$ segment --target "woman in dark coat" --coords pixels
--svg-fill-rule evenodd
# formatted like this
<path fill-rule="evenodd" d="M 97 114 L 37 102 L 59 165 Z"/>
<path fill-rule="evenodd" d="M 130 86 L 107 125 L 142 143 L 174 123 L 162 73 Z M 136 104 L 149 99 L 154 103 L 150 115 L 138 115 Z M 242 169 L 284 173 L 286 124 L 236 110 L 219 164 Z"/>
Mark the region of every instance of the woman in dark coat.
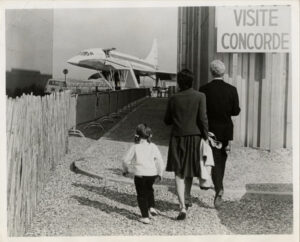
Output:
<path fill-rule="evenodd" d="M 165 124 L 172 125 L 171 135 L 169 145 L 168 157 L 166 171 L 173 171 L 175 174 L 175 183 L 180 206 L 180 212 L 176 220 L 185 220 L 187 207 L 191 205 L 191 201 L 185 202 L 185 197 L 190 200 L 190 193 L 193 177 L 199 177 L 200 173 L 200 146 L 201 138 L 207 139 L 208 128 L 208 124 L 206 112 L 206 98 L 204 94 L 195 90 L 192 88 L 193 80 L 193 74 L 188 70 L 187 69 L 180 71 L 177 75 L 179 92 L 169 98 L 164 120 Z"/>

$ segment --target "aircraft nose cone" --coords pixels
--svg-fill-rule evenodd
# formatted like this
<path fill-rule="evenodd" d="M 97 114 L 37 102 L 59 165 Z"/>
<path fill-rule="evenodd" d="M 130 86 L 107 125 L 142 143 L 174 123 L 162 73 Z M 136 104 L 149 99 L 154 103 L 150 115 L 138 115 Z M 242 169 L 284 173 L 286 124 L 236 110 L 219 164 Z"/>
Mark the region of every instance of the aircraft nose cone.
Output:
<path fill-rule="evenodd" d="M 73 57 L 66 62 L 70 64 L 77 65 L 79 63 L 79 59 L 77 57 Z"/>

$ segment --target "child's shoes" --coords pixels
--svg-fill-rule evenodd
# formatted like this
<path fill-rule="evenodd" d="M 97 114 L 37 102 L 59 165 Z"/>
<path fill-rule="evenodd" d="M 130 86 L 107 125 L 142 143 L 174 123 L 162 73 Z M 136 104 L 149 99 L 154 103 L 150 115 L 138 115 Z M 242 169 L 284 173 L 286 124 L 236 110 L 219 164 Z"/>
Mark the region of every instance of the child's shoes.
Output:
<path fill-rule="evenodd" d="M 155 208 L 151 207 L 149 210 L 149 214 L 152 214 L 150 215 L 155 216 L 159 215 L 158 209 L 157 211 Z"/>
<path fill-rule="evenodd" d="M 150 224 L 150 219 L 147 217 L 143 217 L 139 219 L 139 221 L 145 224 Z"/>
<path fill-rule="evenodd" d="M 149 210 L 148 215 L 149 215 L 149 219 L 154 219 L 154 215 L 153 217 L 152 215 Z"/>

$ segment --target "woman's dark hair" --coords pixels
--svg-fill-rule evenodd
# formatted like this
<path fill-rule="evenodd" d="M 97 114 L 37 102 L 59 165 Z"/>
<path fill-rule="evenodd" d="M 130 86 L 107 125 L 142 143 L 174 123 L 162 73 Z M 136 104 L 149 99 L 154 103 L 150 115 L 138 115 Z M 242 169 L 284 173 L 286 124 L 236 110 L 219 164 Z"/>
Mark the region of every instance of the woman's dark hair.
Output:
<path fill-rule="evenodd" d="M 135 141 L 136 144 L 140 143 L 141 138 L 142 139 L 145 139 L 149 142 L 147 143 L 151 143 L 152 131 L 150 127 L 149 127 L 145 124 L 139 124 L 136 128 L 136 132 L 134 141 Z"/>
<path fill-rule="evenodd" d="M 194 78 L 193 74 L 190 70 L 186 69 L 184 69 L 179 72 L 178 72 L 177 76 L 177 80 L 178 84 L 180 90 L 185 90 L 191 88 L 193 83 Z"/>

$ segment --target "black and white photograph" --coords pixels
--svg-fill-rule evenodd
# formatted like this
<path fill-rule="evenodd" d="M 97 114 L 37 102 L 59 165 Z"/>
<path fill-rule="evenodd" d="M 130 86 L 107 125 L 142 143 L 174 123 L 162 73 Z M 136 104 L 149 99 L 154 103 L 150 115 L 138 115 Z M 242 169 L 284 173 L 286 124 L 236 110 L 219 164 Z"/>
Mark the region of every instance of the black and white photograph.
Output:
<path fill-rule="evenodd" d="M 0 241 L 124 241 L 143 240 L 232 241 L 299 241 L 299 1 L 290 0 L 269 2 L 221 1 L 162 2 L 134 1 L 69 1 L 64 2 L 4 1 L 0 3 L 1 102 L 1 174 Z"/>

